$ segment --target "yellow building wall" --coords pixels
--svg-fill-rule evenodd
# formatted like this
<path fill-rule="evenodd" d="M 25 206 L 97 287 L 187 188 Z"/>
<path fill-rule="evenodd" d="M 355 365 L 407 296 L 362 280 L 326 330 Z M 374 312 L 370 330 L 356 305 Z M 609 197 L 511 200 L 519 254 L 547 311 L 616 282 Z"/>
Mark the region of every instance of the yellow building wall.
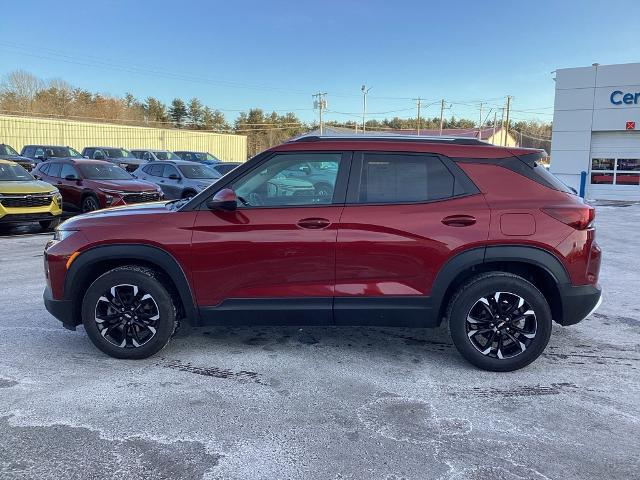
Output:
<path fill-rule="evenodd" d="M 188 130 L 142 127 L 113 124 L 0 115 L 0 143 L 9 144 L 19 152 L 25 144 L 46 144 L 70 146 L 79 151 L 88 146 L 109 146 L 129 149 L 142 148 L 175 150 L 188 150 L 209 152 L 224 161 L 245 161 L 247 157 L 247 137 L 241 135 L 221 134 Z"/>
<path fill-rule="evenodd" d="M 502 146 L 504 145 L 504 141 L 505 131 L 502 129 L 497 129 L 495 136 L 493 135 L 489 136 L 485 141 L 492 144 Z M 509 133 L 507 136 L 507 141 L 506 146 L 511 147 L 517 147 L 517 142 L 514 136 Z"/>

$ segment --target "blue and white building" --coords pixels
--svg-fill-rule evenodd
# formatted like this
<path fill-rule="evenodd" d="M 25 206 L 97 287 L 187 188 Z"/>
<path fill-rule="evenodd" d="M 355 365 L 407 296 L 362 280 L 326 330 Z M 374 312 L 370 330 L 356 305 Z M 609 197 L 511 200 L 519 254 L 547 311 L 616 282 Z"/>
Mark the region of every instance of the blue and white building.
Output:
<path fill-rule="evenodd" d="M 550 170 L 567 184 L 579 191 L 581 172 L 587 172 L 585 197 L 589 199 L 618 200 L 640 200 L 640 63 L 614 65 L 594 65 L 586 67 L 558 69 L 555 73 L 555 97 Z"/>

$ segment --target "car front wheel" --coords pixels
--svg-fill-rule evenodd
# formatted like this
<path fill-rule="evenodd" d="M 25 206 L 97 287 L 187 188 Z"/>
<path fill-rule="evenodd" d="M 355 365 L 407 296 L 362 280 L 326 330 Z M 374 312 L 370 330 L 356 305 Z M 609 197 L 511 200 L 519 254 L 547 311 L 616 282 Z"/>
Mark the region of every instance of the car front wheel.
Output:
<path fill-rule="evenodd" d="M 82 305 L 82 321 L 88 335 L 96 347 L 112 357 L 126 359 L 139 359 L 146 358 L 160 351 L 168 342 L 177 327 L 175 307 L 171 296 L 161 275 L 150 268 L 138 266 L 125 266 L 113 269 L 98 277 L 86 291 Z"/>
<path fill-rule="evenodd" d="M 87 195 L 82 201 L 82 212 L 85 213 L 100 209 L 100 207 L 98 201 L 98 200 L 95 196 L 91 194 L 92 195 Z"/>
<path fill-rule="evenodd" d="M 463 285 L 451 299 L 448 310 L 449 328 L 454 344 L 463 357 L 479 368 L 494 371 L 513 371 L 524 367 L 540 356 L 548 343 L 552 327 L 552 318 L 549 306 L 543 294 L 530 282 L 519 276 L 503 272 L 491 272 L 476 276 Z"/>

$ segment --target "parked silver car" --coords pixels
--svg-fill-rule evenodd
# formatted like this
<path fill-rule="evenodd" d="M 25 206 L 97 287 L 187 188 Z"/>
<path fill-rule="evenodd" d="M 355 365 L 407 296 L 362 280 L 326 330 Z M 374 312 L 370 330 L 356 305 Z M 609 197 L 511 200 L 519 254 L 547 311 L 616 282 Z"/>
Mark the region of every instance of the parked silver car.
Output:
<path fill-rule="evenodd" d="M 206 165 L 199 163 L 180 160 L 165 160 L 163 161 L 151 161 L 139 167 L 133 174 L 134 177 L 157 184 L 163 191 L 165 198 L 170 199 L 175 199 L 192 197 L 207 187 L 221 177 L 221 175 Z"/>
<path fill-rule="evenodd" d="M 131 152 L 134 156 L 142 160 L 147 161 L 156 161 L 177 160 L 181 160 L 181 158 L 173 152 L 166 150 L 144 149 L 132 149 Z"/>

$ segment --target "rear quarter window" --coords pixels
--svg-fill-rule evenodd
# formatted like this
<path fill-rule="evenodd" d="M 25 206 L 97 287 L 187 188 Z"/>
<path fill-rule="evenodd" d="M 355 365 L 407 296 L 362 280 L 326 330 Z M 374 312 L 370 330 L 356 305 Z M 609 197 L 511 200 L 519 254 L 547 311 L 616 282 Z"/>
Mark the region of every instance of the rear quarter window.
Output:
<path fill-rule="evenodd" d="M 362 160 L 362 165 L 356 199 L 356 203 L 404 203 L 423 202 L 448 198 L 454 196 L 455 182 L 453 175 L 438 157 L 427 155 L 418 155 L 387 153 L 364 153 Z"/>

